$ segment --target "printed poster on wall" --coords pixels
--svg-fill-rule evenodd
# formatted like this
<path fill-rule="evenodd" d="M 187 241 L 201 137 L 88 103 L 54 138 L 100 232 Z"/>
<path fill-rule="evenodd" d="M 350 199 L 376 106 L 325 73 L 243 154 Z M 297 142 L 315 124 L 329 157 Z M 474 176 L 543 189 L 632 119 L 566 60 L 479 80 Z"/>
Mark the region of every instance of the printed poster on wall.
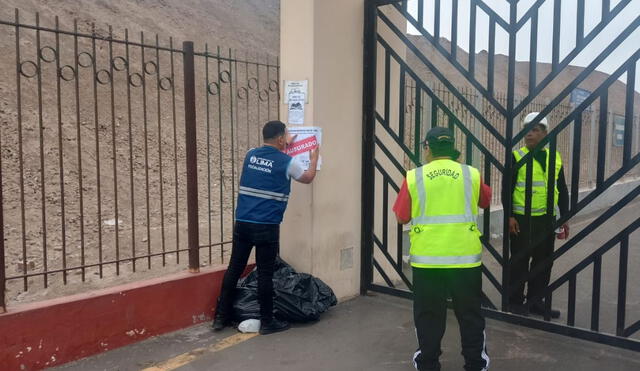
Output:
<path fill-rule="evenodd" d="M 322 142 L 322 128 L 318 127 L 289 127 L 288 130 L 290 135 L 295 136 L 295 138 L 291 145 L 287 147 L 286 153 L 293 157 L 302 164 L 305 170 L 309 169 L 310 159 L 310 151 L 316 149 Z M 317 166 L 317 170 L 321 169 L 322 156 L 320 156 Z"/>
<path fill-rule="evenodd" d="M 285 80 L 284 95 L 284 103 L 287 104 L 289 103 L 289 100 L 292 94 L 303 94 L 304 103 L 308 103 L 308 80 Z"/>
<path fill-rule="evenodd" d="M 288 101 L 288 124 L 304 124 L 304 114 L 305 98 L 305 94 L 301 93 L 290 93 Z"/>

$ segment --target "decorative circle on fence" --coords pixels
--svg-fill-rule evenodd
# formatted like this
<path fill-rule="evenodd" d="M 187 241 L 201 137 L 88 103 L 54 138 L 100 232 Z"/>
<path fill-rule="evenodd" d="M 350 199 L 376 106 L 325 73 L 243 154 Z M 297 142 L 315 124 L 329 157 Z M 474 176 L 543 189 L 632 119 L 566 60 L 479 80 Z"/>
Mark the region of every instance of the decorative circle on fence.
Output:
<path fill-rule="evenodd" d="M 133 86 L 134 87 L 139 87 L 142 85 L 143 81 L 142 75 L 139 73 L 136 72 L 129 75 L 128 80 L 129 84 Z"/>
<path fill-rule="evenodd" d="M 277 92 L 278 90 L 278 85 L 279 87 L 278 81 L 275 80 L 271 80 L 269 84 L 269 90 L 272 92 Z"/>
<path fill-rule="evenodd" d="M 31 78 L 37 75 L 38 73 L 38 66 L 32 61 L 25 61 L 21 63 L 19 68 L 20 74 L 24 76 L 24 77 Z"/>
<path fill-rule="evenodd" d="M 258 86 L 258 79 L 254 77 L 253 77 L 248 80 L 248 85 L 249 89 L 254 90 L 256 90 Z"/>
<path fill-rule="evenodd" d="M 245 87 L 240 87 L 237 92 L 237 96 L 240 100 L 244 100 L 247 99 L 248 95 L 248 89 Z"/>
<path fill-rule="evenodd" d="M 77 59 L 77 63 L 82 67 L 89 67 L 93 65 L 94 60 L 92 55 L 87 52 L 83 52 L 78 54 Z"/>
<path fill-rule="evenodd" d="M 413 109 L 414 105 L 412 104 L 408 104 L 405 109 L 405 113 L 409 113 L 413 111 Z"/>
<path fill-rule="evenodd" d="M 269 95 L 269 91 L 267 89 L 263 89 L 259 94 L 259 97 L 260 101 L 267 101 Z"/>
<path fill-rule="evenodd" d="M 60 68 L 58 73 L 60 77 L 60 78 L 64 80 L 65 81 L 72 81 L 76 77 L 76 73 L 75 69 L 71 66 L 69 65 L 65 65 L 61 67 Z M 65 71 L 70 71 L 66 74 Z"/>
<path fill-rule="evenodd" d="M 152 61 L 149 61 L 144 64 L 144 72 L 149 75 L 152 75 L 158 72 L 158 68 L 156 63 Z M 154 67 L 152 68 L 148 67 L 150 66 Z"/>
<path fill-rule="evenodd" d="M 229 83 L 231 80 L 231 75 L 229 71 L 221 71 L 219 75 L 220 81 L 224 83 Z"/>
<path fill-rule="evenodd" d="M 217 82 L 213 82 L 209 84 L 207 88 L 209 94 L 214 95 L 215 95 L 219 94 L 220 88 L 218 83 Z"/>
<path fill-rule="evenodd" d="M 56 61 L 57 57 L 57 53 L 56 50 L 49 46 L 45 46 L 40 49 L 39 54 L 40 59 L 45 62 L 50 63 Z"/>
<path fill-rule="evenodd" d="M 166 91 L 171 89 L 173 85 L 172 79 L 168 77 L 164 77 L 159 80 L 159 85 L 161 89 Z"/>
<path fill-rule="evenodd" d="M 103 69 L 96 72 L 96 77 L 97 82 L 103 85 L 109 83 L 111 79 L 111 75 L 109 71 L 105 69 Z"/>
<path fill-rule="evenodd" d="M 124 57 L 120 56 L 119 56 L 112 59 L 112 65 L 113 69 L 117 71 L 121 71 L 125 70 L 128 66 L 128 62 Z"/>

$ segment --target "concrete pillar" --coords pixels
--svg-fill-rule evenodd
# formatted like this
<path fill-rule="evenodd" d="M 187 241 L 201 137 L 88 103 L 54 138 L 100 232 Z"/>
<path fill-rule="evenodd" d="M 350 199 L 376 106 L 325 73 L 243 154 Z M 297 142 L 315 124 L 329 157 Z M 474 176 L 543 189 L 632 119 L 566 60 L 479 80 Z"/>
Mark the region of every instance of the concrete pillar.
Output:
<path fill-rule="evenodd" d="M 308 103 L 305 108 L 305 125 L 323 127 L 322 168 L 312 185 L 295 184 L 282 228 L 281 245 L 281 256 L 297 270 L 315 275 L 331 286 L 339 298 L 354 296 L 359 292 L 360 262 L 361 164 L 363 48 L 362 44 L 363 32 L 364 0 L 281 0 L 281 80 L 303 80 L 308 80 Z M 287 119 L 287 107 L 281 103 L 281 117 Z M 284 85 L 281 81 L 281 94 Z"/>

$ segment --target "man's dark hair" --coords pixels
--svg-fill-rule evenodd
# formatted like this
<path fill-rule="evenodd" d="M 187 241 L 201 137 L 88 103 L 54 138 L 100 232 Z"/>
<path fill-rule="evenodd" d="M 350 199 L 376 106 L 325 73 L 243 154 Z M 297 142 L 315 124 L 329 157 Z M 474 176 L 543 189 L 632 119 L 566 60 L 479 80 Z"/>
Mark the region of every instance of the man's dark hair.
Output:
<path fill-rule="evenodd" d="M 438 143 L 429 143 L 429 147 L 433 156 L 436 157 L 443 157 L 448 156 L 452 157 L 455 156 L 457 151 L 455 149 L 453 143 L 443 142 Z"/>
<path fill-rule="evenodd" d="M 267 141 L 278 137 L 284 134 L 286 129 L 286 125 L 283 122 L 275 120 L 276 121 L 270 121 L 265 124 L 262 130 L 263 140 Z"/>

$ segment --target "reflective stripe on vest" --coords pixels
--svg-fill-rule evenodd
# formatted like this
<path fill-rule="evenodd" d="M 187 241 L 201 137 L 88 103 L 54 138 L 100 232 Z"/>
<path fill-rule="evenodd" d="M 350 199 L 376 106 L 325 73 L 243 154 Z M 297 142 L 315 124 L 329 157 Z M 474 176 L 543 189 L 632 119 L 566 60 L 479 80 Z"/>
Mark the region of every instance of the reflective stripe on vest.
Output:
<path fill-rule="evenodd" d="M 261 198 L 268 199 L 285 202 L 288 201 L 289 197 L 288 195 L 282 193 L 272 192 L 254 188 L 243 186 L 239 186 L 239 194 L 242 194 Z"/>
<path fill-rule="evenodd" d="M 420 208 L 419 217 L 425 218 L 426 209 L 426 198 L 424 182 L 423 173 L 423 167 L 418 167 L 415 172 L 417 192 L 418 192 L 418 196 Z M 414 223 L 412 220 L 412 224 L 420 224 L 418 223 Z"/>
<path fill-rule="evenodd" d="M 525 208 L 524 206 L 514 205 L 513 207 L 513 211 L 519 211 L 523 213 L 525 212 Z M 532 208 L 531 211 L 533 213 L 546 213 L 547 209 L 545 208 L 539 208 L 541 209 L 535 208 L 537 209 Z"/>
<path fill-rule="evenodd" d="M 430 224 L 439 224 L 462 223 L 475 222 L 476 220 L 475 216 L 463 215 L 450 215 L 430 216 L 426 216 L 422 215 L 417 217 L 412 218 L 411 225 Z"/>
<path fill-rule="evenodd" d="M 465 216 L 472 219 L 475 223 L 475 218 L 472 212 L 471 207 L 473 196 L 473 185 L 470 170 L 468 165 L 461 164 L 461 166 L 463 177 L 464 183 L 465 205 Z"/>
<path fill-rule="evenodd" d="M 420 212 L 418 216 L 412 218 L 411 225 L 430 224 L 471 223 L 476 222 L 476 217 L 472 212 L 471 207 L 473 196 L 473 182 L 468 165 L 461 164 L 464 186 L 465 208 L 465 214 L 451 215 L 426 216 L 426 202 L 425 187 L 423 175 L 423 167 L 416 168 L 416 185 L 420 207 Z"/>
<path fill-rule="evenodd" d="M 443 265 L 450 265 L 469 264 L 480 263 L 482 255 L 480 254 L 474 254 L 476 255 L 460 256 L 425 256 L 411 255 L 410 258 L 412 263 L 424 264 Z"/>
<path fill-rule="evenodd" d="M 546 183 L 542 181 L 532 181 L 532 187 L 545 187 L 546 185 Z M 516 185 L 518 187 L 526 187 L 526 182 L 517 182 Z"/>
<path fill-rule="evenodd" d="M 528 166 L 533 166 L 533 170 L 530 188 L 532 192 L 531 203 L 531 216 L 537 216 L 547 214 L 547 190 L 548 172 L 552 154 L 548 149 L 543 149 L 546 154 L 546 166 L 544 170 L 541 164 L 535 159 L 523 166 L 518 171 L 512 201 L 512 211 L 517 214 L 525 215 L 525 203 L 527 184 L 526 174 Z M 558 176 L 563 163 L 559 153 L 556 150 L 555 157 L 555 178 L 553 196 L 554 209 L 553 214 L 557 214 L 556 210 L 559 195 L 558 184 Z M 513 152 L 516 162 L 521 162 L 523 158 L 530 152 L 524 147 Z"/>

